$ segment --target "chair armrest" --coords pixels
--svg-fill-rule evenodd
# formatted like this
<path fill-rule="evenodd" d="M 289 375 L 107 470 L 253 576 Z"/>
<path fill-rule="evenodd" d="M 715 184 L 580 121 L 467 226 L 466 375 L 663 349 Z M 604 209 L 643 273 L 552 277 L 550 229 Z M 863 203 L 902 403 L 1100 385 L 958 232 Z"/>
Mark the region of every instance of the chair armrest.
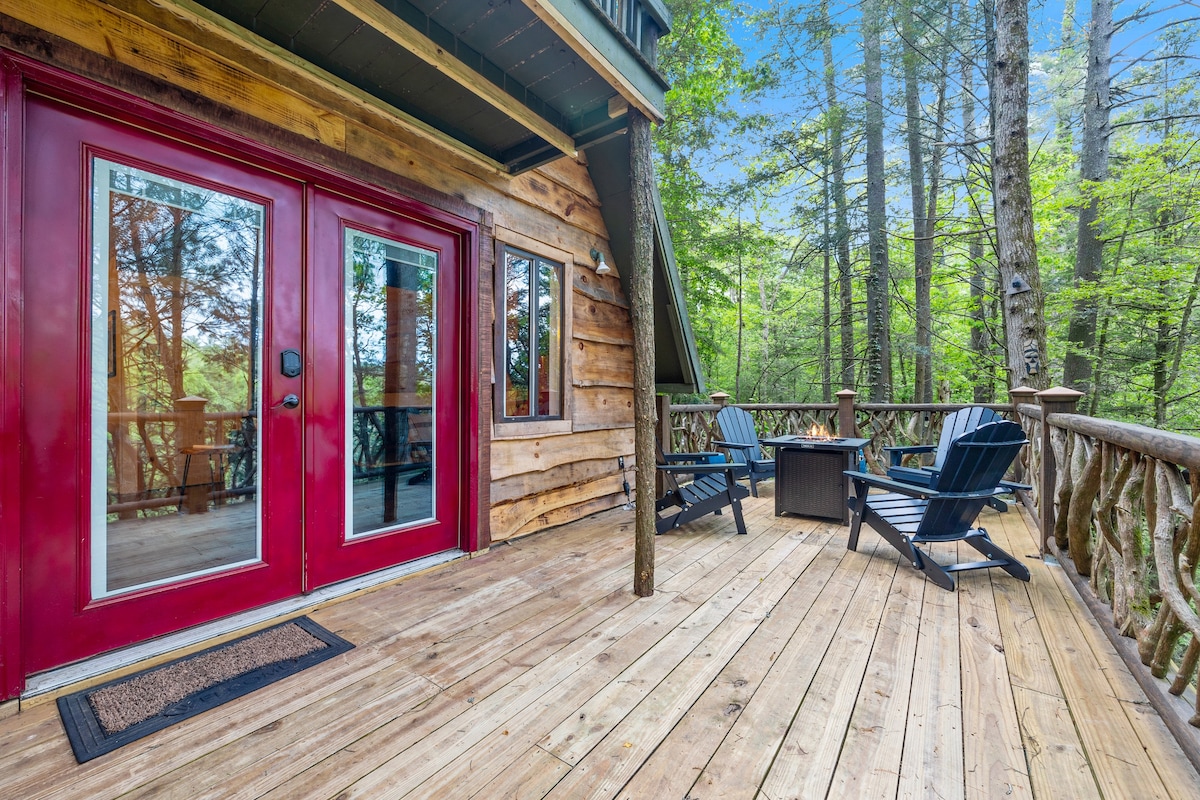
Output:
<path fill-rule="evenodd" d="M 881 448 L 889 455 L 891 466 L 900 466 L 906 456 L 935 452 L 937 448 L 935 445 L 915 445 L 911 446 L 889 446 Z"/>
<path fill-rule="evenodd" d="M 1015 491 L 1017 490 L 1030 491 L 1034 488 L 1030 485 L 1006 480 L 1001 480 L 998 485 L 1008 491 Z"/>
<path fill-rule="evenodd" d="M 878 488 L 909 497 L 927 499 L 986 499 L 994 496 L 995 488 L 968 492 L 941 492 L 917 485 L 899 482 L 881 476 L 849 470 L 843 472 L 854 482 L 856 496 L 862 496 L 858 494 L 859 486 L 864 485 L 874 488 Z"/>
<path fill-rule="evenodd" d="M 712 444 L 719 447 L 746 450 L 751 450 L 755 447 L 753 444 L 737 443 L 722 441 L 713 441 Z"/>
<path fill-rule="evenodd" d="M 930 485 L 937 472 L 928 469 L 914 468 L 892 465 L 887 469 L 887 476 L 892 479 L 911 484 L 926 486 Z"/>
<path fill-rule="evenodd" d="M 738 466 L 730 463 L 721 464 L 703 464 L 655 465 L 658 471 L 675 474 L 713 474 L 723 472 L 728 472 L 732 478 L 736 479 L 735 471 Z"/>
<path fill-rule="evenodd" d="M 707 451 L 703 452 L 673 453 L 663 453 L 664 460 L 668 462 L 687 462 L 708 463 L 711 457 L 717 457 L 724 458 L 723 454 L 713 451 Z"/>

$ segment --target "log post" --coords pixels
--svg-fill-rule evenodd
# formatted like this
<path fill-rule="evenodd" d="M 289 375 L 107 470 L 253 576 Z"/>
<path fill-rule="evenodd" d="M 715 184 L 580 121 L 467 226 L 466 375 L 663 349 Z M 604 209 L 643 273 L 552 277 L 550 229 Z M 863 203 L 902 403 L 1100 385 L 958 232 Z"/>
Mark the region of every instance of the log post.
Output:
<path fill-rule="evenodd" d="M 669 395 L 663 394 L 657 396 L 657 438 L 664 453 L 674 452 L 672 437 L 672 428 L 670 416 L 670 408 L 671 404 Z M 656 478 L 655 485 L 656 497 L 661 497 L 665 489 L 663 476 L 658 474 L 656 469 Z"/>
<path fill-rule="evenodd" d="M 1020 416 L 1019 406 L 1023 404 L 1034 404 L 1036 399 L 1037 390 L 1027 386 L 1020 386 L 1009 389 L 1010 400 L 1012 408 L 1012 420 L 1025 427 Z M 1026 466 L 1018 459 L 1014 473 L 1014 479 L 1019 482 L 1025 482 Z"/>
<path fill-rule="evenodd" d="M 652 183 L 653 171 L 649 120 L 637 109 L 628 110 L 633 250 L 629 284 L 634 347 L 634 401 L 636 484 L 634 593 L 641 597 L 653 596 L 654 591 L 656 514 L 655 505 L 655 367 L 653 289 L 653 246 L 654 216 Z"/>
<path fill-rule="evenodd" d="M 1076 413 L 1077 403 L 1084 393 L 1064 387 L 1056 387 L 1035 393 L 1042 410 L 1041 442 L 1042 454 L 1042 469 L 1039 478 L 1039 522 L 1041 530 L 1041 553 L 1043 557 L 1049 552 L 1048 543 L 1054 532 L 1056 516 L 1055 506 L 1057 477 L 1057 469 L 1051 439 L 1050 415 L 1057 413 Z"/>
<path fill-rule="evenodd" d="M 208 493 L 213 481 L 212 466 L 205 447 L 205 408 L 209 399 L 196 396 L 189 396 L 174 400 L 174 409 L 179 415 L 177 433 L 181 460 L 179 465 L 180 491 L 183 496 L 182 506 L 189 513 L 205 513 L 208 509 Z"/>
<path fill-rule="evenodd" d="M 837 436 L 842 437 L 858 437 L 854 405 L 857 392 L 851 389 L 843 389 L 835 394 L 838 400 L 837 421 Z"/>

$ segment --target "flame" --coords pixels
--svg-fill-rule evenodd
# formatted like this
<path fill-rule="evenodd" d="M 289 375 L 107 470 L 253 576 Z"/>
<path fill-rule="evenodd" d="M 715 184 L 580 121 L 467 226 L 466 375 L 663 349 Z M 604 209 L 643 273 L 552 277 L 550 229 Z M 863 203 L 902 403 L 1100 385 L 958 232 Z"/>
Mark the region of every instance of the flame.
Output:
<path fill-rule="evenodd" d="M 827 428 L 824 425 L 814 424 L 808 429 L 807 436 L 808 438 L 819 439 L 832 439 L 834 438 Z"/>

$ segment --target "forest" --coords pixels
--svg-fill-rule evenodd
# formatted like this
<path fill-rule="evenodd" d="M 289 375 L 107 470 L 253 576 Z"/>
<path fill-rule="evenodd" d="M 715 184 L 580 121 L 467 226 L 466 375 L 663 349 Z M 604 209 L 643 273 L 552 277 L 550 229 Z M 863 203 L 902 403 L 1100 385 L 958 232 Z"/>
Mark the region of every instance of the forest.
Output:
<path fill-rule="evenodd" d="M 724 391 L 739 403 L 826 402 L 843 387 L 876 402 L 1006 402 L 1009 386 L 1069 386 L 1084 392 L 1082 412 L 1187 433 L 1200 430 L 1200 351 L 1195 309 L 1200 286 L 1197 216 L 1200 206 L 1200 97 L 1197 92 L 1200 8 L 1192 2 L 1075 2 L 1027 4 L 1027 0 L 863 0 L 853 5 L 814 0 L 742 4 L 726 0 L 668 0 L 675 26 L 660 46 L 659 66 L 672 83 L 666 121 L 655 128 L 656 167 L 709 392 Z"/>

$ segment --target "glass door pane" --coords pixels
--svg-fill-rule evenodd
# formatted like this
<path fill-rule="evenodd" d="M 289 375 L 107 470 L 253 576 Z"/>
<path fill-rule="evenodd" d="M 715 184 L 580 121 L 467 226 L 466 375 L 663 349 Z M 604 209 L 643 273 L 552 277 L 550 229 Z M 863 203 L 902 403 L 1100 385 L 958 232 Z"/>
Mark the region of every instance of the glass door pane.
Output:
<path fill-rule="evenodd" d="M 263 276 L 263 205 L 98 158 L 92 161 L 92 507 L 91 597 L 100 598 L 260 561 L 263 553 L 258 496 Z"/>
<path fill-rule="evenodd" d="M 346 435 L 347 475 L 346 531 L 348 540 L 434 518 L 435 435 L 436 313 L 437 253 L 363 232 L 345 230 L 346 350 L 347 431 Z"/>

